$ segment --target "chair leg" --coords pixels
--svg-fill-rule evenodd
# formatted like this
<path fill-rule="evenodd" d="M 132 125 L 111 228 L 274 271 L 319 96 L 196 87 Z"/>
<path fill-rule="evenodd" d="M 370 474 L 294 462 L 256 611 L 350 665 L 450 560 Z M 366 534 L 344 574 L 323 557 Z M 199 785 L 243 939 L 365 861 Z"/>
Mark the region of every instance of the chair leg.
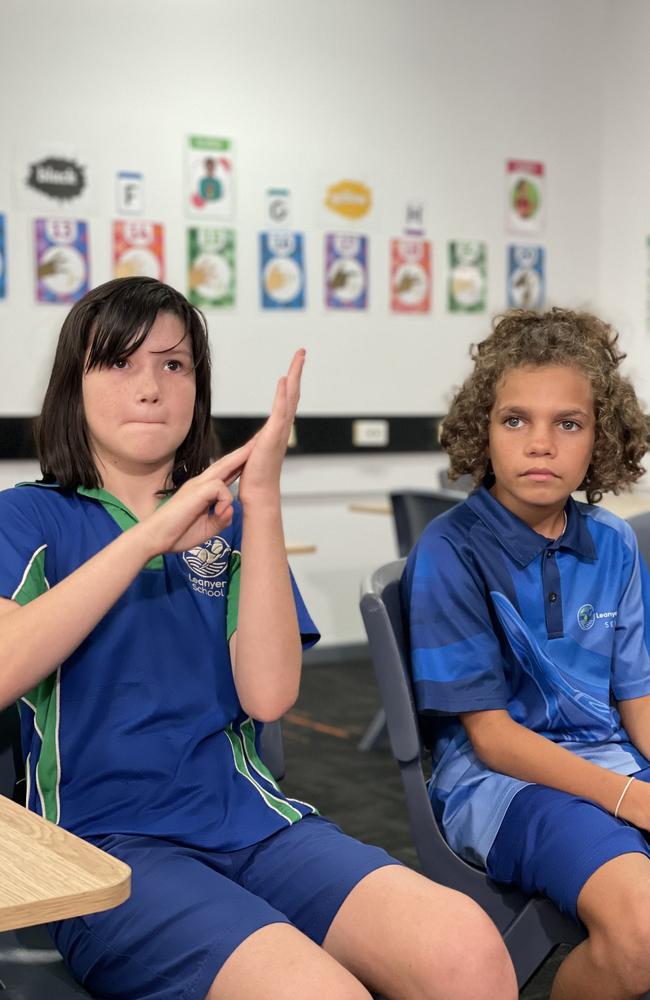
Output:
<path fill-rule="evenodd" d="M 384 709 L 380 707 L 377 711 L 374 717 L 369 724 L 360 741 L 357 748 L 361 752 L 367 752 L 375 748 L 386 731 L 386 715 Z"/>

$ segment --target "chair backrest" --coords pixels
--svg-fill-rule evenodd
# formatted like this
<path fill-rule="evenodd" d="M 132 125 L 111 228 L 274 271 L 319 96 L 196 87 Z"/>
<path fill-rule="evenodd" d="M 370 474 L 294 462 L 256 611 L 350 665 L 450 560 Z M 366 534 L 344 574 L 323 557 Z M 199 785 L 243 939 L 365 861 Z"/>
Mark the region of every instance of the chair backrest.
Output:
<path fill-rule="evenodd" d="M 452 490 L 463 493 L 466 495 L 473 490 L 475 485 L 473 478 L 469 475 L 463 475 L 454 480 L 450 479 L 446 468 L 439 471 L 439 478 L 440 486 L 446 490 Z"/>
<path fill-rule="evenodd" d="M 24 804 L 24 768 L 22 762 L 20 743 L 20 719 L 17 705 L 13 704 L 0 711 L 0 794 Z"/>
<path fill-rule="evenodd" d="M 646 565 L 650 568 L 650 512 L 637 515 L 628 519 L 628 522 L 633 529 L 636 535 L 640 552 Z"/>
<path fill-rule="evenodd" d="M 406 557 L 424 529 L 431 520 L 450 509 L 465 498 L 465 493 L 450 490 L 439 490 L 435 491 L 399 491 L 390 494 L 399 555 Z"/>

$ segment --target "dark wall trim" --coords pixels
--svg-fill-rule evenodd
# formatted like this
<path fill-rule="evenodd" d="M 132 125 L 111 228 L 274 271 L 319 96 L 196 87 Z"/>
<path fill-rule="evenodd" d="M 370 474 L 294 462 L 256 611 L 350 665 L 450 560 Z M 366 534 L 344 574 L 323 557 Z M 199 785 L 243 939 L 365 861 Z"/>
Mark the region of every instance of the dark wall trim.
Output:
<path fill-rule="evenodd" d="M 400 416 L 358 415 L 354 416 L 297 416 L 295 423 L 296 444 L 289 449 L 289 454 L 300 455 L 326 454 L 431 452 L 440 450 L 438 435 L 441 416 Z M 32 431 L 33 417 L 0 417 L 0 460 L 32 459 L 36 457 Z M 218 416 L 213 418 L 224 452 L 229 451 L 243 443 L 261 426 L 265 418 L 261 416 Z M 355 433 L 359 435 L 358 421 L 370 422 L 369 433 L 375 429 L 380 433 L 387 431 L 387 444 L 355 444 Z"/>

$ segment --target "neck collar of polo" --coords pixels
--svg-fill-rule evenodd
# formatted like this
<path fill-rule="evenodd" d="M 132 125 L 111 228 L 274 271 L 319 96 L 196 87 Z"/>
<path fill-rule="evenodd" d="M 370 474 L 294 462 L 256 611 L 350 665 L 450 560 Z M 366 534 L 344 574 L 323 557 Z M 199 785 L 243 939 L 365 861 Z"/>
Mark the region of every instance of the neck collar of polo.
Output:
<path fill-rule="evenodd" d="M 479 518 L 493 534 L 498 542 L 514 560 L 524 567 L 547 548 L 571 550 L 588 559 L 596 559 L 596 553 L 593 541 L 585 520 L 573 498 L 569 497 L 565 506 L 566 526 L 563 534 L 553 541 L 536 532 L 522 520 L 496 500 L 485 487 L 481 486 L 467 498 L 467 502 Z"/>

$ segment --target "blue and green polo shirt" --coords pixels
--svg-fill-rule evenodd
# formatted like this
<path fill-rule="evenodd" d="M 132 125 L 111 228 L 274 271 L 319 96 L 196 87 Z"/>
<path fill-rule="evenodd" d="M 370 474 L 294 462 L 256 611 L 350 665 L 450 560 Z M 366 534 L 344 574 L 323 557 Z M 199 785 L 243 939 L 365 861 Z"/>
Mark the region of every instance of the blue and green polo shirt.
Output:
<path fill-rule="evenodd" d="M 235 501 L 233 523 L 218 536 L 189 551 L 158 556 L 145 567 L 81 645 L 56 670 L 20 700 L 23 751 L 26 762 L 28 808 L 85 838 L 113 833 L 150 835 L 217 850 L 233 850 L 253 844 L 314 811 L 310 805 L 285 797 L 260 758 L 259 747 L 262 725 L 246 715 L 238 701 L 227 643 L 236 628 L 241 558 L 242 508 Z M 69 491 L 41 484 L 26 484 L 0 493 L 0 595 L 24 605 L 69 575 L 137 521 L 120 501 L 102 489 Z M 304 647 L 314 644 L 319 636 L 292 578 L 298 621 Z"/>
<path fill-rule="evenodd" d="M 631 774 L 648 764 L 623 729 L 616 701 L 650 695 L 650 577 L 640 557 L 634 532 L 626 522 L 598 507 L 567 500 L 565 533 L 554 542 L 535 532 L 481 487 L 463 502 L 429 524 L 408 559 L 402 581 L 403 612 L 409 624 L 410 655 L 417 709 L 433 718 L 431 800 L 451 847 L 469 861 L 484 864 L 511 800 L 526 783 L 487 768 L 475 755 L 457 713 L 503 708 L 517 722 L 581 756 L 618 773 Z"/>

